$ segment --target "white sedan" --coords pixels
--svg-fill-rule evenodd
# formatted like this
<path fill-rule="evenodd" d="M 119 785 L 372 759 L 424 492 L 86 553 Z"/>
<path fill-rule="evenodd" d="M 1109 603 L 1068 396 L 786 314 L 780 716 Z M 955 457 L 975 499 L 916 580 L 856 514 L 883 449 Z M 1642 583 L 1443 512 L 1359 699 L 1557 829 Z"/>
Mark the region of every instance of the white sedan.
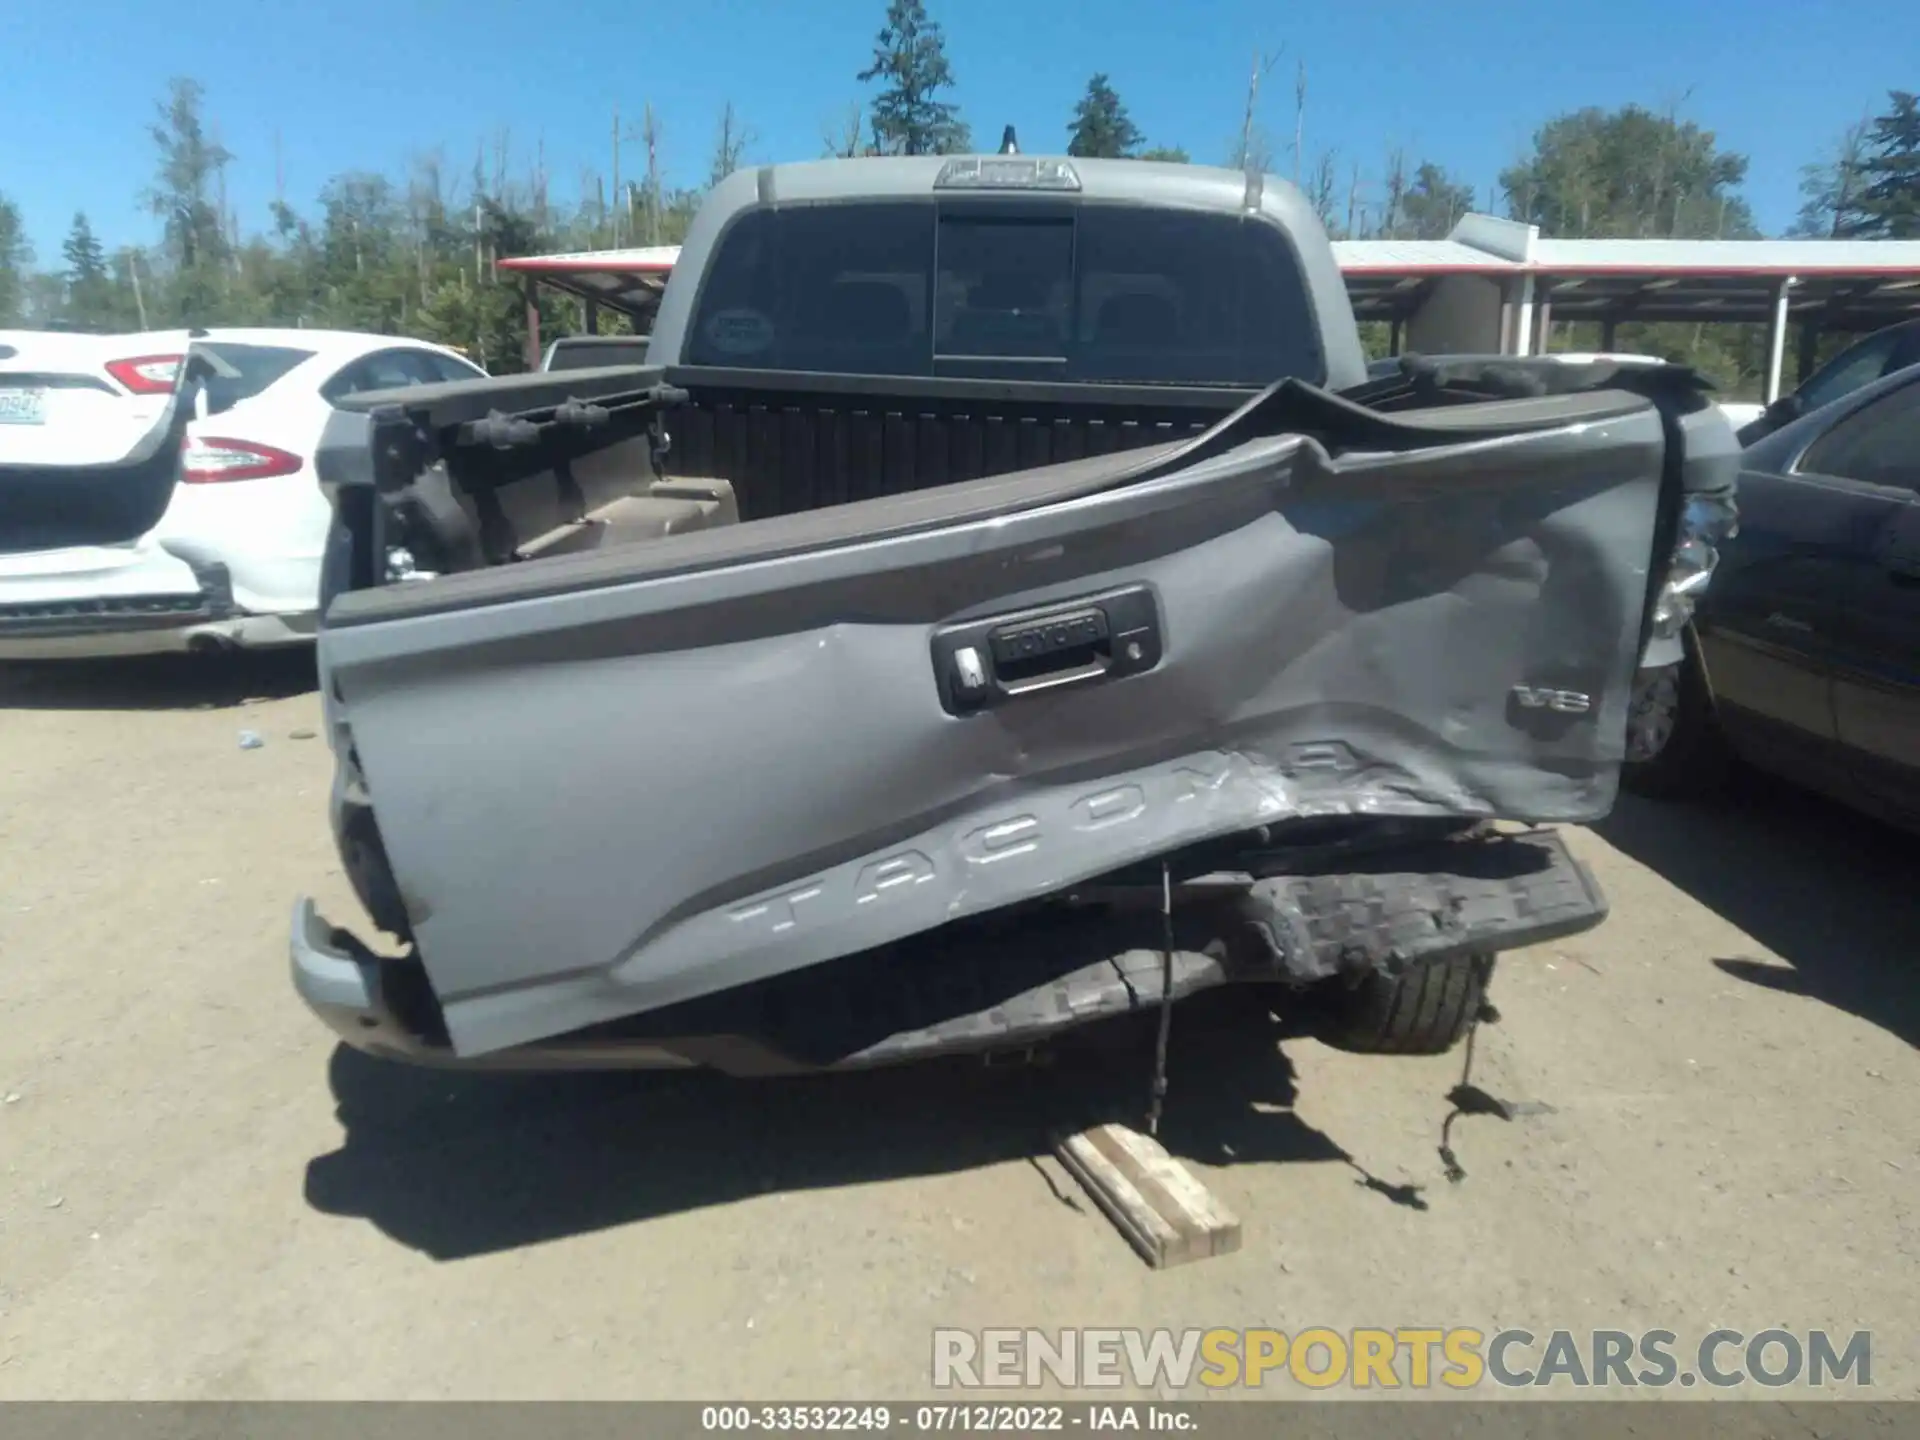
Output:
<path fill-rule="evenodd" d="M 0 659 L 55 658 L 310 643 L 315 632 L 320 568 L 331 516 L 313 469 L 313 452 L 334 402 L 362 391 L 480 378 L 486 373 L 450 349 L 403 338 L 316 330 L 221 329 L 108 336 L 0 330 Z M 208 372 L 192 408 L 174 406 L 174 383 L 190 344 Z"/>

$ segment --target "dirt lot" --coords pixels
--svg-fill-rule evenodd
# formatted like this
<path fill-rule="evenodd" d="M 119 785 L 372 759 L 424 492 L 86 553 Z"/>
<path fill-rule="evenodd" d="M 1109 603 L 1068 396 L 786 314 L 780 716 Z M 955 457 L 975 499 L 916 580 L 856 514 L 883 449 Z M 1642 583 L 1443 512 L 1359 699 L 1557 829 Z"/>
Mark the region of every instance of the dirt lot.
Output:
<path fill-rule="evenodd" d="M 1289 1037 L 1242 1003 L 1178 1012 L 1167 1139 L 1247 1222 L 1242 1253 L 1159 1275 L 1145 1270 L 1042 1153 L 1046 1128 L 1089 1100 L 1138 1097 L 1145 1066 L 1084 1059 L 1017 1074 L 964 1066 L 768 1085 L 695 1076 L 473 1079 L 392 1068 L 335 1048 L 289 990 L 283 938 L 295 894 L 313 889 L 337 915 L 353 913 L 323 820 L 329 766 L 308 669 L 259 663 L 239 669 L 140 665 L 0 677 L 0 1397 L 886 1397 L 924 1393 L 935 1325 L 1440 1325 L 1669 1328 L 1692 1340 L 1715 1327 L 1873 1329 L 1877 1397 L 1920 1397 L 1920 1104 L 1920 876 L 1912 843 L 1811 801 L 1751 794 L 1715 811 L 1633 805 L 1578 842 L 1613 899 L 1614 918 L 1592 935 L 1508 958 L 1495 985 L 1504 1021 L 1483 1034 L 1477 1080 L 1494 1093 L 1553 1107 L 1515 1122 L 1470 1116 L 1453 1129 L 1468 1180 L 1447 1185 L 1435 1149 L 1459 1059 L 1369 1062 Z"/>

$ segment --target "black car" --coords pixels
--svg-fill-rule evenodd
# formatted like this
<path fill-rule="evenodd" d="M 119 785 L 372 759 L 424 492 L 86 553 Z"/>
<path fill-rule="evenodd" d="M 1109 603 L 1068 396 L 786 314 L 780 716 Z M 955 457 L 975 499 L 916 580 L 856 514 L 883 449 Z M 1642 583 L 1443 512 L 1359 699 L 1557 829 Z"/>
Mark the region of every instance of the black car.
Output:
<path fill-rule="evenodd" d="M 1920 363 L 1920 317 L 1872 333 L 1841 352 L 1812 375 L 1794 391 L 1777 399 L 1759 416 L 1739 431 L 1740 442 L 1748 447 L 1796 421 L 1880 379 Z"/>
<path fill-rule="evenodd" d="M 1641 685 L 1622 780 L 1629 790 L 1656 796 L 1696 795 L 1711 787 L 1734 757 L 1910 829 L 1920 825 L 1920 364 L 1867 384 L 1746 448 L 1739 485 L 1740 532 L 1722 545 L 1719 565 L 1697 613 L 1684 664 Z"/>

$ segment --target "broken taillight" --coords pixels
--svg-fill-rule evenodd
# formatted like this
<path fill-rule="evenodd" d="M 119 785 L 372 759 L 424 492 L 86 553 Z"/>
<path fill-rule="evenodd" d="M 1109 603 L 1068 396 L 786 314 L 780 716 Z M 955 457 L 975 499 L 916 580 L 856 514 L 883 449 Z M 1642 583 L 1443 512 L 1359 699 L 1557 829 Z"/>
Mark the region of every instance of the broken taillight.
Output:
<path fill-rule="evenodd" d="M 1738 534 L 1738 510 L 1735 495 L 1731 492 L 1691 495 L 1684 506 L 1675 548 L 1669 563 L 1668 573 L 1656 600 L 1652 629 L 1654 639 L 1668 639 L 1678 635 L 1692 618 L 1699 599 L 1710 584 L 1719 559 L 1719 545 Z"/>

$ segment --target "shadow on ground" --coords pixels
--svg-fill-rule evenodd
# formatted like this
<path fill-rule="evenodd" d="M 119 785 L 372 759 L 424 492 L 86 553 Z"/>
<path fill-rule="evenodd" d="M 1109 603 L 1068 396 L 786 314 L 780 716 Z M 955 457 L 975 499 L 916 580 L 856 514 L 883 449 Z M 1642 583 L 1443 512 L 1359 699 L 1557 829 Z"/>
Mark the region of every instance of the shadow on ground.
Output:
<path fill-rule="evenodd" d="M 95 710 L 186 710 L 230 708 L 255 701 L 287 698 L 316 689 L 315 653 L 309 645 L 283 649 L 208 655 L 158 655 L 110 659 L 9 663 L 0 661 L 0 709 Z"/>
<path fill-rule="evenodd" d="M 1698 806 L 1661 804 L 1623 796 L 1613 816 L 1595 830 L 1614 847 L 1650 868 L 1786 962 L 1784 966 L 1758 956 L 1718 957 L 1713 963 L 1738 979 L 1834 1006 L 1884 1028 L 1914 1046 L 1920 1041 L 1920 841 L 1814 796 L 1755 780 L 1720 801 Z"/>
<path fill-rule="evenodd" d="M 814 1189 L 961 1170 L 1050 1154 L 1050 1135 L 1105 1118 L 1141 1125 L 1149 1091 L 1152 1033 L 1137 1027 L 1062 1047 L 1049 1064 L 1031 1069 L 986 1068 L 976 1059 L 798 1079 L 738 1081 L 696 1072 L 559 1076 L 461 1075 L 396 1066 L 341 1046 L 332 1056 L 329 1075 L 346 1135 L 341 1149 L 310 1162 L 305 1198 L 321 1212 L 365 1218 L 393 1238 L 438 1259 L 463 1258 L 782 1190 Z M 1293 1114 L 1294 1075 L 1277 1043 L 1284 1033 L 1248 991 L 1232 986 L 1185 1002 L 1176 1010 L 1162 1141 L 1176 1155 L 1211 1164 L 1351 1160 L 1340 1146 Z M 1082 1209 L 1091 1204 L 1050 1160 L 1032 1185 Z M 1388 1186 L 1370 1186 L 1395 1203 L 1425 1207 Z"/>

